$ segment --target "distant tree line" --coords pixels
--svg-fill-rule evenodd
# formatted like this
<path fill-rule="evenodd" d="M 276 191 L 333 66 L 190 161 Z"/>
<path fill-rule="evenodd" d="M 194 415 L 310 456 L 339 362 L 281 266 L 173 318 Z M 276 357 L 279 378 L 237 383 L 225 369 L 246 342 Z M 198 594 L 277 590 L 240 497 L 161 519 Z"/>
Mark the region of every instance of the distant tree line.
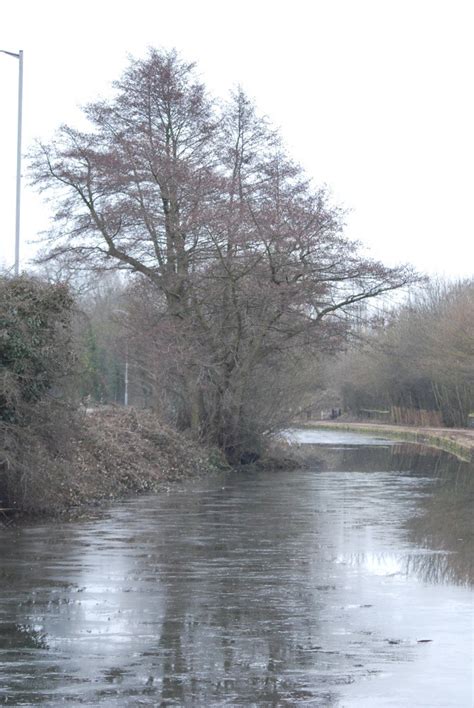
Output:
<path fill-rule="evenodd" d="M 448 426 L 467 426 L 469 413 L 474 412 L 474 280 L 465 280 L 454 284 L 434 282 L 413 296 L 409 302 L 391 314 L 383 325 L 365 333 L 363 344 L 352 348 L 340 360 L 334 373 L 344 400 L 345 407 L 355 413 L 367 410 L 397 407 L 409 410 L 437 411 L 442 424 Z"/>

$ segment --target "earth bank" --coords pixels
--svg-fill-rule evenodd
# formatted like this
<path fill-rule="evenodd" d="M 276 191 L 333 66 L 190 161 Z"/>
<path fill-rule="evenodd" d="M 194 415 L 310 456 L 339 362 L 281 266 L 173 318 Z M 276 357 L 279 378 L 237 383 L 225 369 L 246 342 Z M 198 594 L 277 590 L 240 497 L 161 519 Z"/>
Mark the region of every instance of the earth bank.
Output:
<path fill-rule="evenodd" d="M 28 449 L 24 450 L 25 463 L 20 473 L 13 476 L 4 471 L 1 479 L 3 520 L 8 519 L 16 512 L 31 514 L 60 515 L 83 506 L 122 498 L 132 493 L 157 491 L 167 484 L 226 468 L 226 463 L 218 450 L 207 448 L 160 422 L 152 412 L 115 406 L 105 406 L 101 408 L 85 410 L 75 416 L 73 425 L 63 446 L 53 454 L 50 448 L 41 440 L 29 439 Z"/>

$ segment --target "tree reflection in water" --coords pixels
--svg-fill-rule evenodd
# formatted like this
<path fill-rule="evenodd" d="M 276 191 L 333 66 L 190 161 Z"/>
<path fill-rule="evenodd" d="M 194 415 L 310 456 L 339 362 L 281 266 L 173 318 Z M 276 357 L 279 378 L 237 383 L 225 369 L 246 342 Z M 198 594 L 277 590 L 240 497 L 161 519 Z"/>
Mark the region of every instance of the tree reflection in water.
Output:
<path fill-rule="evenodd" d="M 421 498 L 418 515 L 408 521 L 407 526 L 414 544 L 429 549 L 436 549 L 438 553 L 429 553 L 413 556 L 410 561 L 412 569 L 420 574 L 425 581 L 474 584 L 474 523 L 473 519 L 474 499 L 474 465 L 460 461 L 452 456 L 438 452 L 430 447 L 419 452 L 419 459 L 427 459 L 433 466 L 435 486 L 432 494 L 428 494 Z"/>
<path fill-rule="evenodd" d="M 0 623 L 0 646 L 4 653 L 10 649 L 20 650 L 37 649 L 47 649 L 46 635 L 41 631 L 36 630 L 30 626 L 26 625 L 11 623 Z"/>
<path fill-rule="evenodd" d="M 387 446 L 336 449 L 328 448 L 318 452 L 322 467 L 326 471 L 336 470 L 345 471 L 360 469 L 369 472 L 391 471 L 400 473 L 426 483 L 416 490 L 416 504 L 415 513 L 409 515 L 404 524 L 410 542 L 419 549 L 427 550 L 404 556 L 402 573 L 415 573 L 424 581 L 438 583 L 474 584 L 474 525 L 472 511 L 474 507 L 474 465 L 460 460 L 454 456 L 431 447 L 410 443 L 402 443 Z M 367 565 L 367 558 L 359 560 L 363 565 Z M 354 557 L 353 563 L 359 564 Z"/>

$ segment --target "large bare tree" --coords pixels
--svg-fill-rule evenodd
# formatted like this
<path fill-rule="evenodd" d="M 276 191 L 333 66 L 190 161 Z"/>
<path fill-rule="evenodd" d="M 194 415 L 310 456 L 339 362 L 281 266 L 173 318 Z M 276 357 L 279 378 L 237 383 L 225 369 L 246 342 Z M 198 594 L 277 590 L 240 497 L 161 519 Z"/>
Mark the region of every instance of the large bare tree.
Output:
<path fill-rule="evenodd" d="M 176 420 L 223 448 L 233 462 L 257 450 L 260 433 L 283 421 L 282 411 L 289 399 L 289 380 L 297 390 L 297 371 L 318 352 L 336 347 L 350 323 L 350 309 L 356 303 L 413 282 L 414 276 L 408 267 L 390 268 L 361 256 L 357 246 L 343 236 L 343 213 L 331 204 L 325 189 L 314 189 L 303 171 L 289 159 L 279 137 L 239 88 L 223 106 L 211 100 L 196 76 L 194 65 L 185 63 L 176 53 L 151 50 L 145 59 L 133 61 L 115 86 L 115 97 L 86 107 L 91 130 L 84 133 L 64 125 L 52 143 L 39 145 L 32 158 L 36 185 L 48 192 L 55 205 L 56 218 L 42 259 L 70 261 L 77 267 L 126 270 L 136 275 L 155 306 L 145 308 L 155 348 L 160 355 Z"/>

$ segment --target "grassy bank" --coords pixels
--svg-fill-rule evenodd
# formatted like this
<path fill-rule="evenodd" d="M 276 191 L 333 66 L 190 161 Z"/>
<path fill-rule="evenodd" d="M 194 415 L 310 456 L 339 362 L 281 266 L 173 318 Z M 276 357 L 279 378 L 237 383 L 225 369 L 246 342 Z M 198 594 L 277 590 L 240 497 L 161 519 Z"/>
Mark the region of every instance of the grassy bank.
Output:
<path fill-rule="evenodd" d="M 316 429 L 320 428 L 345 430 L 364 433 L 368 433 L 422 444 L 437 448 L 452 454 L 464 461 L 474 463 L 474 430 L 466 429 L 435 428 L 399 426 L 381 423 L 371 423 L 328 421 L 314 421 L 298 423 L 300 427 Z"/>

